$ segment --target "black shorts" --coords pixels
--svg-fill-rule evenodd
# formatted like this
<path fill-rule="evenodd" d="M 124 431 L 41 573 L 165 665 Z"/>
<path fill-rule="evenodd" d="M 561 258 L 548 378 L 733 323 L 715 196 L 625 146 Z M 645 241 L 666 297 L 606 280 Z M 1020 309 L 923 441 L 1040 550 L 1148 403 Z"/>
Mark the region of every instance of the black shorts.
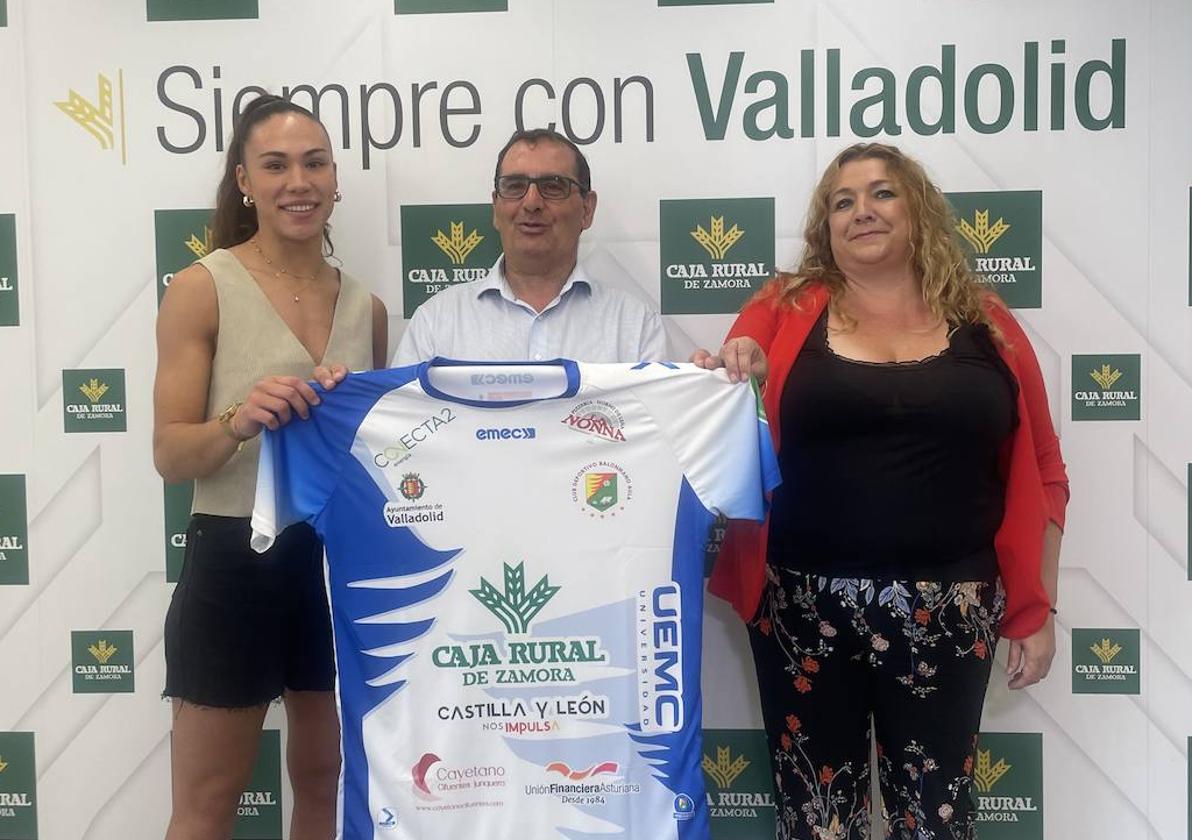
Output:
<path fill-rule="evenodd" d="M 165 620 L 166 685 L 163 695 L 205 706 L 233 708 L 259 705 L 277 699 L 286 690 L 332 690 L 335 678 L 332 633 L 323 577 L 323 547 L 313 530 L 304 523 L 286 528 L 268 551 L 260 555 L 250 548 L 251 526 L 247 518 L 194 514 L 188 528 L 184 565 Z"/>

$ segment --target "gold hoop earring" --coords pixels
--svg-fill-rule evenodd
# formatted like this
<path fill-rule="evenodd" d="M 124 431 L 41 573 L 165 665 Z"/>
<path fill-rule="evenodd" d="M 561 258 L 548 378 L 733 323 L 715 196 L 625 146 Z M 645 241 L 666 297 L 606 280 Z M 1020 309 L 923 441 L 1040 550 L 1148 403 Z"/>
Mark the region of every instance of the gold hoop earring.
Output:
<path fill-rule="evenodd" d="M 250 208 L 254 206 L 255 202 L 253 198 L 247 194 L 243 194 L 242 197 L 242 202 L 244 206 Z"/>

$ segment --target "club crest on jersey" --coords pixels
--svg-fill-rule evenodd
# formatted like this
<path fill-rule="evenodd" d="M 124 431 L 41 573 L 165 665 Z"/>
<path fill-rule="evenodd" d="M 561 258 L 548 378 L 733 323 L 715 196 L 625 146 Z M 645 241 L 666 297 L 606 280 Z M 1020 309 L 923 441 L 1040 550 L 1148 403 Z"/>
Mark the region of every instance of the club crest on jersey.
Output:
<path fill-rule="evenodd" d="M 426 489 L 426 485 L 417 473 L 408 473 L 403 476 L 399 486 L 399 490 L 404 498 L 411 501 L 420 499 L 424 494 Z"/>
<path fill-rule="evenodd" d="M 603 519 L 614 516 L 623 511 L 626 504 L 633 498 L 633 484 L 627 472 L 616 463 L 609 461 L 597 461 L 586 465 L 574 474 L 571 487 L 572 499 L 580 509 L 591 517 Z"/>
<path fill-rule="evenodd" d="M 592 472 L 585 474 L 585 498 L 586 504 L 603 513 L 611 507 L 616 504 L 618 498 L 617 485 L 617 472 Z"/>
<path fill-rule="evenodd" d="M 565 426 L 576 431 L 601 439 L 623 443 L 626 439 L 624 432 L 624 420 L 619 408 L 603 400 L 587 400 L 573 407 L 562 422 Z"/>

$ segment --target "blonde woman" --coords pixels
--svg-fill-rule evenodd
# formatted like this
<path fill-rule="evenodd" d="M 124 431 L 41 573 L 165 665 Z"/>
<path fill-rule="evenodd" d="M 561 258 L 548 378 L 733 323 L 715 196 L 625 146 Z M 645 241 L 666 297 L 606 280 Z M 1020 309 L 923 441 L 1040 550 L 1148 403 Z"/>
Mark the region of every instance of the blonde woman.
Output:
<path fill-rule="evenodd" d="M 1009 637 L 1008 679 L 1015 690 L 1045 677 L 1055 651 L 1053 620 L 1060 536 L 1068 494 L 1067 479 L 1035 356 L 1022 330 L 997 298 L 977 286 L 953 237 L 949 205 L 919 165 L 891 146 L 864 143 L 846 149 L 827 167 L 811 199 L 801 263 L 793 274 L 780 274 L 745 306 L 718 355 L 697 352 L 694 362 L 767 381 L 764 400 L 783 475 L 768 521 L 760 527 L 733 524 L 711 582 L 712 591 L 731 600 L 749 626 L 778 796 L 778 838 L 857 840 L 868 837 L 869 727 L 874 722 L 884 812 L 894 838 L 973 838 L 973 810 L 969 792 L 981 711 L 997 639 Z"/>

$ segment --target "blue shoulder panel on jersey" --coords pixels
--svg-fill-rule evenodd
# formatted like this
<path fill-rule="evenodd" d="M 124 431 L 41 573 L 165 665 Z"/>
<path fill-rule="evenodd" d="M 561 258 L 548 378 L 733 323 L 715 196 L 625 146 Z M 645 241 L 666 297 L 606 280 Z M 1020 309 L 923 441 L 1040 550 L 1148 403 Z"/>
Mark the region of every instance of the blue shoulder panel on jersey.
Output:
<path fill-rule="evenodd" d="M 641 734 L 640 724 L 629 725 L 632 739 L 640 745 L 639 754 L 653 766 L 654 774 L 675 796 L 676 814 L 690 805 L 690 813 L 675 817 L 679 838 L 704 838 L 710 835 L 710 820 L 704 788 L 702 762 L 702 701 L 700 687 L 700 652 L 702 636 L 703 560 L 710 529 L 716 517 L 703 505 L 685 477 L 681 486 L 675 520 L 672 578 L 681 587 L 682 631 L 683 651 L 694 651 L 694 655 L 683 655 L 681 670 L 683 681 L 684 727 L 676 732 L 658 735 Z"/>
<path fill-rule="evenodd" d="M 294 420 L 272 436 L 277 526 L 310 519 L 328 548 L 328 575 L 336 643 L 337 677 L 341 703 L 344 797 L 343 831 L 345 837 L 373 837 L 373 822 L 368 803 L 368 769 L 362 730 L 363 720 L 370 712 L 403 687 L 402 666 L 415 651 L 415 642 L 434 624 L 425 607 L 446 589 L 454 574 L 449 565 L 459 551 L 435 551 L 424 544 L 407 528 L 388 528 L 382 514 L 386 500 L 374 480 L 350 453 L 360 425 L 383 395 L 417 380 L 419 365 L 351 375 L 330 391 L 313 384 L 323 401 L 306 421 Z M 372 509 L 376 516 L 361 515 Z"/>
<path fill-rule="evenodd" d="M 339 451 L 347 451 L 355 437 L 356 429 L 382 395 L 416 380 L 420 365 L 411 365 L 406 367 L 351 373 L 331 390 L 316 382 L 311 383 L 316 393 L 338 417 L 342 416 L 345 429 L 336 428 L 336 433 L 351 431 L 346 437 L 332 437 L 325 442 Z M 319 411 L 321 407 L 316 407 L 315 412 Z"/>
<path fill-rule="evenodd" d="M 323 402 L 313 408 L 307 421 L 296 417 L 276 431 L 266 430 L 267 443 L 272 452 L 276 523 L 279 530 L 289 524 L 313 518 L 323 509 L 335 488 L 344 457 L 350 450 L 360 424 L 383 394 L 415 380 L 418 366 L 400 368 L 349 375 L 333 389 L 327 390 L 317 383 L 310 383 Z"/>
<path fill-rule="evenodd" d="M 330 599 L 332 604 L 343 749 L 343 820 L 345 837 L 372 837 L 372 819 L 368 804 L 369 774 L 362 727 L 366 717 L 407 684 L 402 665 L 418 651 L 417 641 L 435 624 L 433 601 L 445 592 L 456 574 L 450 565 L 460 550 L 441 551 L 430 548 L 408 527 L 389 528 L 382 515 L 386 499 L 367 470 L 349 454 L 335 494 L 315 524 L 327 547 Z"/>

